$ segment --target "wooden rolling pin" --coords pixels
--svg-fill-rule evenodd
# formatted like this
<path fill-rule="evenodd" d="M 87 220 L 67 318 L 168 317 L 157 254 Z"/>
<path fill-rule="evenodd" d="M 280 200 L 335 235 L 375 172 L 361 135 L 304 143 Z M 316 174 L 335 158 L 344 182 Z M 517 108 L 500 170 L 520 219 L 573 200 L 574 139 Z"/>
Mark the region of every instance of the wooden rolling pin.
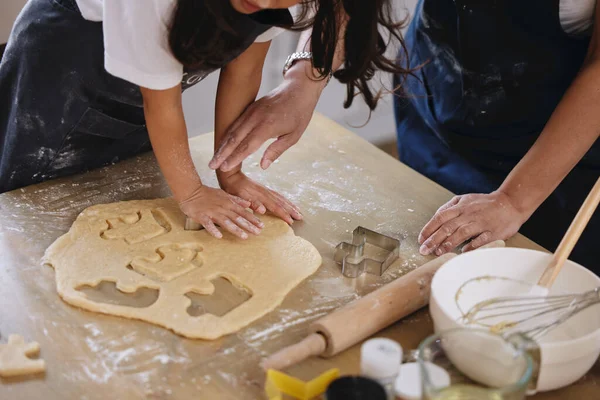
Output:
<path fill-rule="evenodd" d="M 276 369 L 280 370 L 296 364 L 312 356 L 330 357 L 343 351 L 384 328 L 427 305 L 429 301 L 431 281 L 436 271 L 446 262 L 457 255 L 453 253 L 449 253 L 432 260 L 390 283 L 312 323 L 309 328 L 311 334 L 300 342 L 281 350 L 265 359 L 262 364 L 263 369 Z M 504 247 L 504 241 L 497 241 L 483 247 Z"/>

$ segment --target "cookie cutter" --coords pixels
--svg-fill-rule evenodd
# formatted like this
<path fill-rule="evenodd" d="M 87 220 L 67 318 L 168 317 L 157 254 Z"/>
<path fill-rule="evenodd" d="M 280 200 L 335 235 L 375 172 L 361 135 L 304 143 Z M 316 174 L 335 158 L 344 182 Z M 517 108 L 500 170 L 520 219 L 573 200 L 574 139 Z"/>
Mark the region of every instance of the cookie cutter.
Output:
<path fill-rule="evenodd" d="M 192 219 L 186 216 L 186 218 L 184 228 L 186 230 L 193 230 L 195 231 L 200 230 L 204 227 L 199 223 L 198 223 Z"/>
<path fill-rule="evenodd" d="M 299 400 L 310 400 L 324 393 L 326 389 L 331 382 L 339 377 L 340 373 L 339 369 L 335 368 L 323 373 L 310 381 L 306 382 L 276 370 L 270 369 L 267 372 L 267 376 L 265 386 L 265 391 L 269 400 L 283 400 L 285 394 Z"/>
<path fill-rule="evenodd" d="M 353 232 L 353 236 L 352 243 L 342 242 L 336 246 L 334 254 L 334 261 L 342 266 L 342 275 L 351 278 L 355 278 L 364 273 L 368 273 L 381 276 L 393 262 L 399 258 L 399 254 L 400 240 L 368 229 L 359 225 Z M 364 255 L 366 243 L 388 251 L 388 254 L 383 261 L 375 260 Z"/>

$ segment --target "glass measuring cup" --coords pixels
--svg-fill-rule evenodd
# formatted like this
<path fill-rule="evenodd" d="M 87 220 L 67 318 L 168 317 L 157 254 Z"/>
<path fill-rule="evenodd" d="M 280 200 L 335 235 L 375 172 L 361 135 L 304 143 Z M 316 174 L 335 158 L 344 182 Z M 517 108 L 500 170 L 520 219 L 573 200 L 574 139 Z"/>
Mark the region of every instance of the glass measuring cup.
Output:
<path fill-rule="evenodd" d="M 535 363 L 527 351 L 530 341 L 519 334 L 507 339 L 490 331 L 466 328 L 449 330 L 430 336 L 420 344 L 418 354 L 423 394 L 423 399 L 430 400 L 520 400 L 525 399 L 529 384 L 534 374 Z M 450 375 L 450 387 L 436 387 L 429 372 L 431 363 L 440 367 Z"/>

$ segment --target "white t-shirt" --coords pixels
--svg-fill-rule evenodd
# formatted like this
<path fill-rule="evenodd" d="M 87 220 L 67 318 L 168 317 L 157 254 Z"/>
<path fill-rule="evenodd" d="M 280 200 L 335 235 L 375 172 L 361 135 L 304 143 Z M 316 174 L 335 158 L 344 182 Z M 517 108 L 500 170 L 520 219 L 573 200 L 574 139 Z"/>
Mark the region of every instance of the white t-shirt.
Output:
<path fill-rule="evenodd" d="M 156 90 L 161 90 L 174 87 L 181 81 L 183 74 L 183 65 L 172 55 L 168 42 L 168 28 L 176 0 L 77 0 L 77 4 L 83 16 L 86 20 L 103 22 L 103 30 L 105 53 L 105 68 L 110 74 L 143 87 Z M 266 42 L 271 40 L 285 29 L 274 27 L 261 34 L 255 42 Z"/>

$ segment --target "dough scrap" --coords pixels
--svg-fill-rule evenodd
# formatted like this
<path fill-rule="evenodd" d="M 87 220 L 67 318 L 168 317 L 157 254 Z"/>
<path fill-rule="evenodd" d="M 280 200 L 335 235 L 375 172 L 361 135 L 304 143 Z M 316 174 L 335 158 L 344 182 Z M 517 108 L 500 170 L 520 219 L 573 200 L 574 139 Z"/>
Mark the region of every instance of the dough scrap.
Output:
<path fill-rule="evenodd" d="M 155 200 L 131 201 L 91 206 L 79 215 L 68 233 L 59 238 L 47 250 L 42 262 L 55 268 L 57 291 L 64 301 L 87 310 L 141 320 L 162 326 L 188 338 L 214 339 L 235 332 L 276 308 L 291 290 L 318 269 L 321 264 L 321 256 L 315 247 L 307 241 L 297 236 L 285 222 L 272 216 L 260 216 L 265 225 L 261 234 L 242 241 L 224 232 L 224 239 L 216 239 L 204 231 L 184 231 L 185 218 L 174 199 L 157 199 Z M 192 302 L 185 294 L 191 292 L 208 296 L 216 290 L 211 281 L 220 277 L 250 292 L 250 298 L 221 317 L 206 313 L 199 316 L 190 316 L 187 311 Z M 125 293 L 131 293 L 142 287 L 159 290 L 158 300 L 147 307 L 132 307 L 116 304 L 94 302 L 78 289 L 86 285 L 94 287 L 103 281 L 114 282 L 117 289 Z"/>
<path fill-rule="evenodd" d="M 10 377 L 22 375 L 39 373 L 45 371 L 45 362 L 40 359 L 30 359 L 29 356 L 36 356 L 40 352 L 40 347 L 37 342 L 25 343 L 24 338 L 19 335 L 10 335 L 7 344 L 0 344 L 0 377 Z"/>

